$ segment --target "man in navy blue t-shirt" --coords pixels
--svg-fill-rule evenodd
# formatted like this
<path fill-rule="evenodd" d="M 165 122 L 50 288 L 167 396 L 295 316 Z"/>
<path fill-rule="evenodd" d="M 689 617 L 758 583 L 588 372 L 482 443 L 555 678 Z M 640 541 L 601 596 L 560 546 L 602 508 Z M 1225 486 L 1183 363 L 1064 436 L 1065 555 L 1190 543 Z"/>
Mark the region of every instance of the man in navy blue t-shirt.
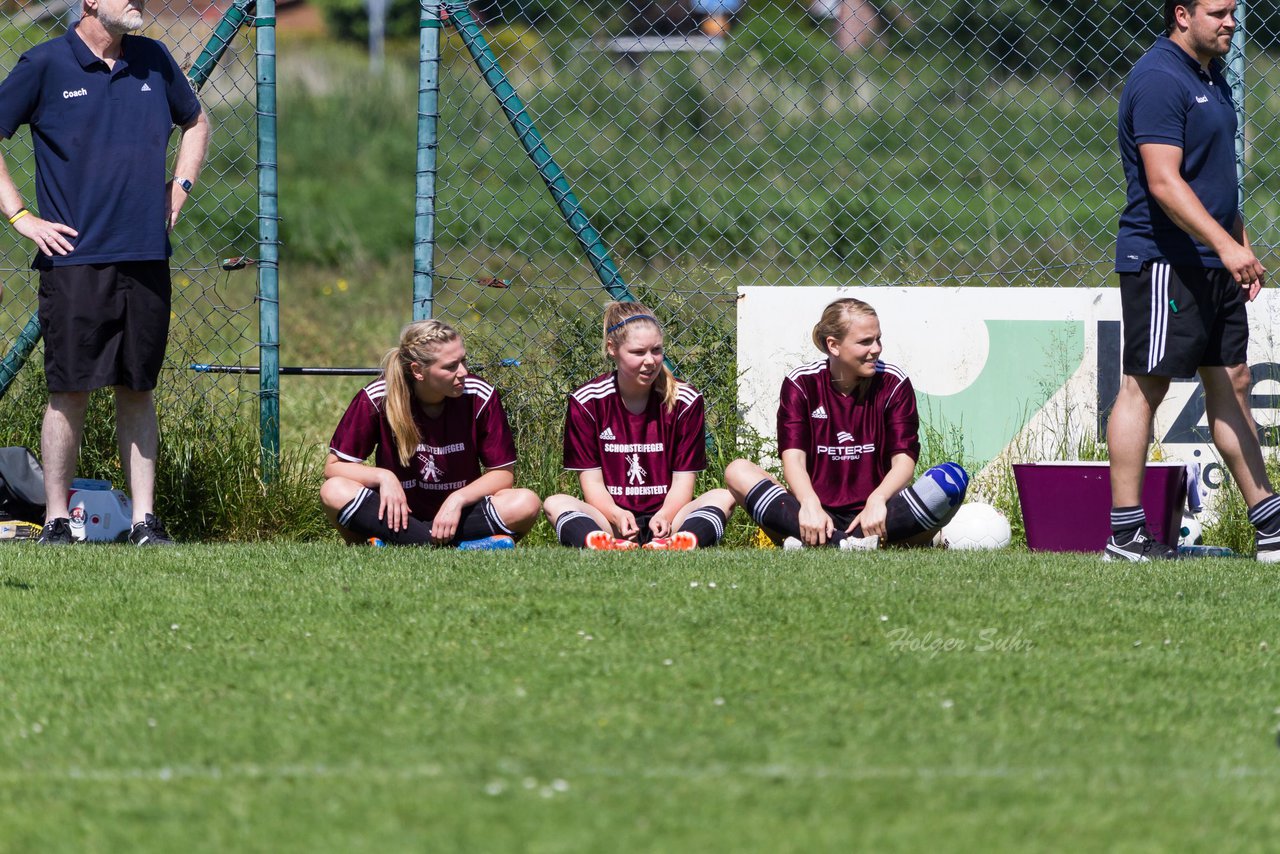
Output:
<path fill-rule="evenodd" d="M 194 185 L 206 153 L 210 126 L 188 81 L 162 43 L 132 34 L 142 28 L 145 0 L 82 0 L 82 19 L 64 35 L 28 50 L 0 86 L 0 138 L 8 139 L 23 125 L 29 125 L 35 154 L 37 214 L 29 211 L 0 157 L 0 210 L 16 232 L 36 246 L 33 267 L 40 273 L 39 310 L 50 399 L 43 421 L 42 446 L 47 512 L 42 543 L 72 543 L 67 496 L 75 468 L 90 391 L 109 386 L 115 389 L 118 443 L 135 514 L 129 540 L 139 546 L 171 543 L 153 508 L 158 429 L 153 394 L 164 357 L 170 314 L 169 235 Z M 167 173 L 167 146 L 174 127 L 182 129 L 173 175 Z"/>
<path fill-rule="evenodd" d="M 1238 206 L 1235 152 L 1236 112 L 1220 59 L 1228 52 L 1235 29 L 1236 0 L 1164 0 L 1166 34 L 1136 64 L 1121 94 L 1118 118 L 1119 145 L 1127 184 L 1127 201 L 1119 221 L 1115 266 L 1120 278 L 1124 330 L 1123 381 L 1109 421 L 1107 438 L 1111 460 L 1112 532 L 1104 557 L 1135 561 L 1177 557 L 1177 551 L 1150 537 L 1140 500 L 1154 412 L 1164 398 L 1172 378 L 1200 375 L 1214 441 L 1250 508 L 1248 516 L 1257 529 L 1257 557 L 1265 562 L 1280 561 L 1280 499 L 1271 490 L 1248 400 L 1251 378 L 1247 360 L 1248 330 L 1247 305 L 1264 285 L 1265 269 L 1252 250 Z"/>

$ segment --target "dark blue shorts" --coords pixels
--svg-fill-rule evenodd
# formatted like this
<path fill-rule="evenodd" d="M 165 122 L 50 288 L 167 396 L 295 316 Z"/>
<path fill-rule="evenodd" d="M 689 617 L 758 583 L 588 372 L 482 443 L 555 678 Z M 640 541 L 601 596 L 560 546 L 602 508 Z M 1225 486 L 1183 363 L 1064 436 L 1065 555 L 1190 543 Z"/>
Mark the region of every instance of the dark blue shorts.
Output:
<path fill-rule="evenodd" d="M 1120 273 L 1123 325 L 1123 372 L 1128 375 L 1191 378 L 1201 367 L 1243 364 L 1247 361 L 1248 333 L 1247 299 L 1244 290 L 1224 268 L 1176 267 L 1161 261 L 1147 262 L 1138 273 Z"/>

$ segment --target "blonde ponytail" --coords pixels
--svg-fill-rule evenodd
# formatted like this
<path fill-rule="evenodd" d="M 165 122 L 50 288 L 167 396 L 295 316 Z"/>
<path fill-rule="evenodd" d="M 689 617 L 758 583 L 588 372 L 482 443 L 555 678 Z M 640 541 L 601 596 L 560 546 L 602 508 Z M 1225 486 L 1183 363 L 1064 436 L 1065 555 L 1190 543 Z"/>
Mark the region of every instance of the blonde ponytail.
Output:
<path fill-rule="evenodd" d="M 437 320 L 424 320 L 409 324 L 402 329 L 398 346 L 387 351 L 382 360 L 381 367 L 386 393 L 384 408 L 395 439 L 400 463 L 407 466 L 413 457 L 421 440 L 411 409 L 413 393 L 411 366 L 415 362 L 424 368 L 434 363 L 439 346 L 459 338 L 458 332 L 449 325 Z"/>

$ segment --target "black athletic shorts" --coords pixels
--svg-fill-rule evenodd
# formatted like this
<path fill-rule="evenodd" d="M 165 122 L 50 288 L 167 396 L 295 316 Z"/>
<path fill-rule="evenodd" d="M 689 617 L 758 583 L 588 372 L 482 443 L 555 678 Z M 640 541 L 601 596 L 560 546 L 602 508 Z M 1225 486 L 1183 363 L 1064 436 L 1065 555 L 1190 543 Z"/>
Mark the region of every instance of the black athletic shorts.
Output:
<path fill-rule="evenodd" d="M 861 510 L 840 510 L 824 505 L 823 509 L 833 521 L 834 531 L 845 532 L 854 519 L 858 516 Z M 761 528 L 775 545 L 781 547 L 789 535 L 766 527 Z"/>
<path fill-rule="evenodd" d="M 118 385 L 138 391 L 155 389 L 164 358 L 170 319 L 171 282 L 167 260 L 62 266 L 40 271 L 39 315 L 44 344 L 46 376 L 50 392 L 77 392 Z"/>
<path fill-rule="evenodd" d="M 648 513 L 633 513 L 638 529 L 635 539 L 636 543 L 642 546 L 652 541 L 654 537 L 652 530 L 648 527 L 656 511 Z M 618 532 L 614 531 L 612 532 L 616 536 Z"/>
<path fill-rule="evenodd" d="M 1248 333 L 1247 301 L 1245 291 L 1226 270 L 1218 268 L 1176 267 L 1160 260 L 1145 263 L 1140 272 L 1120 274 L 1123 324 L 1123 373 L 1130 375 L 1149 375 L 1174 378 L 1192 378 L 1200 367 L 1244 364 L 1247 359 Z"/>

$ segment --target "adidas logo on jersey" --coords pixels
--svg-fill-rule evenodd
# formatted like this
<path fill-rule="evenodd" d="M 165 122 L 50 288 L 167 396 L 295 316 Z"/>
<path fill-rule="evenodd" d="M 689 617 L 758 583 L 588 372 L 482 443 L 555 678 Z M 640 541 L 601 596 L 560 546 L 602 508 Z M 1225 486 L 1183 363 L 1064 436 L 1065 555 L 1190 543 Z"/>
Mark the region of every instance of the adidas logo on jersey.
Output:
<path fill-rule="evenodd" d="M 853 443 L 853 435 L 846 431 L 839 431 L 837 434 L 837 441 L 844 443 Z"/>
<path fill-rule="evenodd" d="M 616 438 L 610 427 L 606 427 L 604 431 L 599 434 L 599 439 L 606 441 L 615 441 Z"/>
<path fill-rule="evenodd" d="M 811 419 L 827 419 L 828 417 L 824 407 L 821 405 L 811 413 Z"/>
<path fill-rule="evenodd" d="M 140 91 L 144 92 L 148 92 L 152 91 L 150 85 L 144 82 L 142 86 Z"/>

